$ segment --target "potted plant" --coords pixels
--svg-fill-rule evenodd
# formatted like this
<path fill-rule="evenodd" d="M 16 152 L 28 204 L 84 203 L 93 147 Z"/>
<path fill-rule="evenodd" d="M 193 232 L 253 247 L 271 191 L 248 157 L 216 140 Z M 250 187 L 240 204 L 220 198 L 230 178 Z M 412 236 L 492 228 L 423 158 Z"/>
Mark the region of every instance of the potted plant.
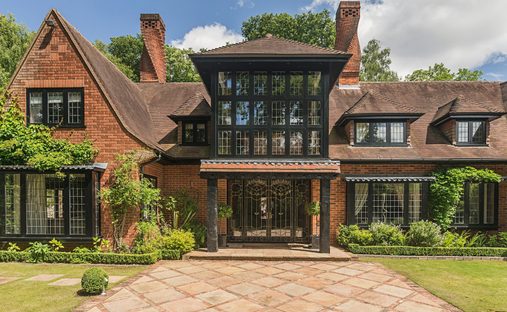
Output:
<path fill-rule="evenodd" d="M 317 229 L 319 228 L 319 224 L 320 206 L 320 202 L 318 201 L 313 201 L 315 202 L 308 203 L 306 206 L 306 210 L 309 216 L 312 217 L 316 217 L 316 225 Z M 319 235 L 312 235 L 312 248 L 318 248 L 319 246 Z"/>
<path fill-rule="evenodd" d="M 226 247 L 227 243 L 227 219 L 231 218 L 233 213 L 232 207 L 230 205 L 223 203 L 222 203 L 218 205 L 218 218 L 220 219 L 219 226 L 220 224 L 219 231 L 219 247 Z"/>

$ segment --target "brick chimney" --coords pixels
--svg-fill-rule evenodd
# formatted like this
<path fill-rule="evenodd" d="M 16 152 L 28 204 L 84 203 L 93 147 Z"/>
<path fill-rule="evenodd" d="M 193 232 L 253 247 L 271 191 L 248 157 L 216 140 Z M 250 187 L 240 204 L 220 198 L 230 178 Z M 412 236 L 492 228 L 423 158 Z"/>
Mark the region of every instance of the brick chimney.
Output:
<path fill-rule="evenodd" d="M 339 5 L 336 15 L 336 33 L 335 50 L 344 51 L 352 55 L 339 77 L 338 81 L 340 85 L 359 85 L 359 75 L 361 59 L 361 51 L 357 32 L 360 18 L 360 1 L 348 1 L 342 0 Z"/>
<path fill-rule="evenodd" d="M 159 14 L 141 14 L 140 19 L 140 26 L 144 44 L 140 64 L 140 82 L 153 82 L 166 83 L 166 71 L 165 48 L 164 49 L 165 41 L 165 25 Z"/>

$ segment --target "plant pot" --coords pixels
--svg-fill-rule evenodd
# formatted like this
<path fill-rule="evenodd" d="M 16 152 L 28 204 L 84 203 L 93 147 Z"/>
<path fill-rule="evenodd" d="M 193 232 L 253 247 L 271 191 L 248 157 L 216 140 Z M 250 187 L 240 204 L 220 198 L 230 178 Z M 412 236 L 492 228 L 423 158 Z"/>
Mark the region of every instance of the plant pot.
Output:
<path fill-rule="evenodd" d="M 320 240 L 319 236 L 315 235 L 312 235 L 312 249 L 318 249 L 320 246 Z"/>
<path fill-rule="evenodd" d="M 227 247 L 227 236 L 226 234 L 223 234 L 219 235 L 219 243 L 218 241 L 219 247 L 223 248 L 226 247 Z"/>

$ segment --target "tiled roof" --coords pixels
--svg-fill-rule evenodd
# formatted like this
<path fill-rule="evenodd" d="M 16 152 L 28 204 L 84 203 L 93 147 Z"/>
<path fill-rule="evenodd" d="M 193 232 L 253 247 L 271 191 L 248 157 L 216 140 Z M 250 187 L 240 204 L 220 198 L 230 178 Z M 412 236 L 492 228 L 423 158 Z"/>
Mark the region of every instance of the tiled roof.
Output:
<path fill-rule="evenodd" d="M 477 114 L 484 115 L 501 115 L 506 113 L 505 108 L 499 107 L 493 103 L 489 102 L 485 99 L 482 100 L 478 99 L 472 99 L 468 97 L 464 97 L 463 95 L 459 95 L 446 104 L 438 108 L 432 123 L 435 124 L 445 119 L 450 116 Z"/>

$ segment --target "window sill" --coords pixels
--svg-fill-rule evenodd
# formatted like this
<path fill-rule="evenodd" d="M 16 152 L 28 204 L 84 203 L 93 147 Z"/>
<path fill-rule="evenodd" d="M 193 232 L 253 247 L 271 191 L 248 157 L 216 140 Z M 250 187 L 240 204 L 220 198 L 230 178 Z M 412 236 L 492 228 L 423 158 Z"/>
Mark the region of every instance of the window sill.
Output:
<path fill-rule="evenodd" d="M 353 147 L 391 147 L 410 147 L 410 145 L 405 143 L 403 144 L 369 144 L 355 143 L 350 145 Z"/>
<path fill-rule="evenodd" d="M 457 143 L 455 144 L 454 145 L 454 146 L 459 147 L 489 147 L 489 145 L 487 144 L 477 144 L 461 143 Z"/>

